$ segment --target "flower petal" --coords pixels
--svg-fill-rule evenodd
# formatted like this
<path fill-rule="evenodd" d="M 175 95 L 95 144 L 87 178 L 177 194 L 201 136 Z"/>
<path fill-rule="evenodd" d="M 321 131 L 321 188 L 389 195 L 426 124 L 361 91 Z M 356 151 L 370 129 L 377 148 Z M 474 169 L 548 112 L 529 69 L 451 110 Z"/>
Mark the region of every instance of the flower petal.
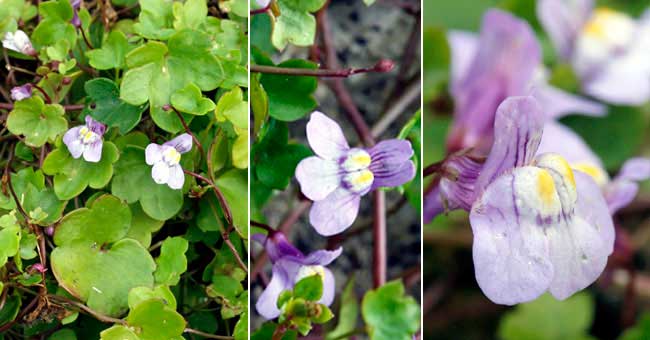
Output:
<path fill-rule="evenodd" d="M 642 158 L 632 158 L 626 161 L 623 165 L 620 171 L 616 177 L 616 179 L 622 179 L 634 181 L 642 181 L 646 180 L 650 178 L 650 159 L 646 158 Z"/>
<path fill-rule="evenodd" d="M 312 156 L 304 159 L 297 165 L 295 173 L 296 178 L 300 184 L 301 190 L 304 195 L 314 201 L 318 201 L 324 199 L 341 185 L 340 170 L 338 162 L 330 160 L 326 160 L 316 156 Z"/>
<path fill-rule="evenodd" d="M 101 137 L 105 133 L 106 127 L 105 125 L 98 121 L 94 119 L 89 115 L 88 114 L 85 118 L 86 126 L 92 131 L 97 134 Z"/>
<path fill-rule="evenodd" d="M 410 159 L 414 153 L 410 142 L 405 140 L 392 139 L 383 141 L 372 147 L 369 151 L 372 161 L 369 167 L 375 177 L 372 186 L 373 189 L 379 187 L 393 187 L 401 185 L 413 179 L 415 175 L 415 167 L 413 163 Z"/>
<path fill-rule="evenodd" d="M 557 119 L 569 114 L 574 114 L 576 113 L 591 116 L 602 116 L 606 114 L 607 108 L 605 105 L 585 99 L 546 84 L 540 84 L 534 88 L 532 95 L 538 100 L 545 114 L 548 118 Z"/>
<path fill-rule="evenodd" d="M 451 88 L 452 94 L 457 86 L 461 79 L 463 79 L 470 67 L 479 45 L 479 39 L 478 35 L 470 32 L 458 31 L 450 31 L 447 36 L 450 49 L 451 57 L 452 62 L 450 66 L 451 80 Z"/>
<path fill-rule="evenodd" d="M 281 292 L 292 287 L 286 273 L 282 267 L 282 263 L 277 263 L 273 265 L 273 272 L 272 279 L 259 297 L 256 303 L 256 309 L 259 314 L 268 320 L 274 319 L 280 315 L 280 311 L 277 307 L 277 300 Z"/>
<path fill-rule="evenodd" d="M 176 165 L 169 167 L 170 171 L 169 178 L 167 182 L 168 186 L 172 189 L 178 190 L 183 188 L 185 177 L 183 170 L 180 164 L 176 164 Z"/>
<path fill-rule="evenodd" d="M 252 239 L 264 246 L 267 253 L 272 262 L 275 262 L 281 258 L 286 257 L 290 257 L 298 259 L 305 258 L 301 251 L 296 248 L 288 241 L 283 233 L 279 232 L 275 232 L 270 238 L 262 234 L 253 234 Z"/>
<path fill-rule="evenodd" d="M 350 148 L 340 127 L 336 122 L 320 112 L 316 111 L 311 114 L 309 122 L 307 123 L 306 130 L 307 136 L 310 146 L 315 153 L 322 158 L 330 160 L 337 160 Z"/>
<path fill-rule="evenodd" d="M 100 139 L 91 144 L 87 146 L 83 153 L 83 157 L 87 162 L 91 162 L 96 163 L 100 161 L 102 155 L 103 141 Z"/>
<path fill-rule="evenodd" d="M 170 168 L 168 165 L 163 162 L 158 162 L 153 165 L 152 170 L 152 177 L 157 184 L 166 184 L 168 181 L 170 177 Z"/>
<path fill-rule="evenodd" d="M 188 152 L 192 149 L 193 141 L 191 135 L 185 133 L 176 137 L 170 141 L 164 143 L 163 145 L 166 145 L 174 147 L 178 152 L 182 154 Z"/>
<path fill-rule="evenodd" d="M 476 278 L 479 285 L 488 298 L 496 303 L 510 305 L 533 300 L 546 291 L 553 277 L 554 270 L 550 261 L 549 246 L 545 231 L 544 219 L 560 213 L 558 201 L 542 207 L 535 204 L 540 201 L 535 182 L 543 170 L 533 167 L 521 167 L 500 176 L 489 185 L 471 209 L 470 220 L 474 236 L 473 256 Z M 544 218 L 537 219 L 543 214 Z"/>
<path fill-rule="evenodd" d="M 606 208 L 607 204 L 600 188 L 591 176 L 580 171 L 575 170 L 573 171 L 576 184 L 578 198 L 577 198 L 575 214 L 583 219 L 590 225 L 594 227 L 599 233 L 605 247 L 604 251 L 608 254 L 613 251 L 613 245 L 615 237 L 615 232 L 611 214 Z"/>
<path fill-rule="evenodd" d="M 71 155 L 76 159 L 82 156 L 83 150 L 83 146 L 79 137 L 79 130 L 84 126 L 78 126 L 70 129 L 64 134 L 63 138 L 63 142 L 67 147 Z"/>
<path fill-rule="evenodd" d="M 443 198 L 442 198 L 439 185 L 436 185 L 432 190 L 425 194 L 424 198 L 423 207 L 423 222 L 426 224 L 430 223 L 434 218 L 445 211 L 445 207 L 443 203 Z"/>
<path fill-rule="evenodd" d="M 323 290 L 321 298 L 318 302 L 327 306 L 330 306 L 334 300 L 335 295 L 336 291 L 335 278 L 332 272 L 328 268 L 324 268 L 323 286 Z"/>
<path fill-rule="evenodd" d="M 497 110 L 494 126 L 494 133 L 495 139 L 488 157 L 476 183 L 475 191 L 478 195 L 486 186 L 503 173 L 514 167 L 519 167 L 529 164 L 535 155 L 542 136 L 544 117 L 538 102 L 531 96 L 525 97 L 510 97 L 503 101 Z"/>
<path fill-rule="evenodd" d="M 650 97 L 650 71 L 645 71 L 641 69 L 640 61 L 630 60 L 615 60 L 607 64 L 602 71 L 597 73 L 594 77 L 584 82 L 583 87 L 584 92 L 589 95 L 613 104 L 635 106 L 644 104 Z M 642 62 L 647 63 L 646 55 L 644 53 Z M 620 85 L 625 83 L 625 87 Z"/>
<path fill-rule="evenodd" d="M 537 3 L 537 15 L 543 27 L 549 36 L 557 52 L 564 61 L 569 59 L 572 54 L 578 34 L 591 15 L 593 7 L 593 0 L 539 0 Z"/>
<path fill-rule="evenodd" d="M 162 146 L 152 143 L 146 147 L 145 152 L 145 160 L 148 165 L 153 165 L 156 163 L 160 162 L 162 160 L 163 156 L 162 152 L 163 150 Z"/>
<path fill-rule="evenodd" d="M 341 255 L 342 251 L 342 246 L 334 250 L 321 250 L 315 251 L 309 254 L 303 259 L 300 262 L 305 265 L 316 265 L 327 266 L 333 261 Z"/>
<path fill-rule="evenodd" d="M 343 188 L 339 188 L 322 200 L 314 202 L 310 212 L 310 222 L 319 234 L 325 236 L 329 236 L 337 234 L 343 231 L 352 225 L 358 214 L 360 200 L 360 196 L 352 193 Z"/>
<path fill-rule="evenodd" d="M 625 162 L 621 170 L 614 180 L 605 186 L 604 193 L 609 210 L 612 215 L 622 208 L 626 206 L 635 199 L 639 186 L 637 181 L 647 180 L 650 176 L 650 159 L 640 158 L 634 158 Z"/>

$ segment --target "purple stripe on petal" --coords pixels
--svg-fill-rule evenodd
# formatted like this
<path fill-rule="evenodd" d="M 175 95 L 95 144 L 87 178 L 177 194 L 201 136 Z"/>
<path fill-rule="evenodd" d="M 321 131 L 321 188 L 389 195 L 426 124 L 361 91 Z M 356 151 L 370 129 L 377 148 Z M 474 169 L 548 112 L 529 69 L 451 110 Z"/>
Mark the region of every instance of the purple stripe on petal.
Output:
<path fill-rule="evenodd" d="M 401 185 L 413 179 L 415 175 L 415 167 L 413 163 L 410 159 L 414 153 L 410 142 L 405 140 L 391 139 L 379 143 L 368 150 L 372 160 L 369 168 L 372 172 L 374 176 L 374 180 L 372 188 L 383 187 L 392 187 Z"/>
<path fill-rule="evenodd" d="M 297 166 L 295 172 L 296 178 L 300 184 L 302 193 L 308 198 L 314 201 L 325 199 L 330 194 L 341 184 L 340 168 L 338 162 L 331 160 L 326 160 L 317 156 L 314 156 L 303 159 Z"/>
<path fill-rule="evenodd" d="M 542 170 L 531 167 L 523 167 L 501 175 L 489 184 L 471 210 L 470 221 L 474 237 L 473 248 L 473 256 L 476 279 L 484 294 L 492 301 L 499 304 L 512 305 L 535 299 L 546 291 L 554 275 L 554 269 L 550 261 L 549 246 L 545 231 L 537 222 L 537 207 L 525 206 L 527 202 L 524 196 L 520 199 L 522 206 L 515 205 L 520 192 L 530 191 L 530 183 L 517 184 L 517 178 L 524 179 L 528 176 L 534 176 Z"/>
<path fill-rule="evenodd" d="M 336 122 L 320 112 L 316 111 L 311 114 L 309 122 L 307 123 L 306 130 L 308 140 L 311 148 L 317 155 L 325 159 L 332 160 L 338 160 L 350 148 L 340 127 Z"/>
<path fill-rule="evenodd" d="M 103 141 L 100 139 L 93 143 L 86 146 L 86 148 L 83 153 L 83 156 L 86 161 L 96 163 L 100 161 L 102 155 Z"/>
<path fill-rule="evenodd" d="M 105 132 L 106 128 L 107 127 L 103 124 L 95 120 L 89 115 L 88 114 L 85 118 L 86 125 L 88 129 L 100 136 L 101 138 Z"/>
<path fill-rule="evenodd" d="M 267 238 L 267 236 L 262 234 L 253 234 L 253 240 L 263 245 L 268 255 L 272 262 L 274 262 L 284 257 L 291 257 L 297 259 L 301 259 L 305 257 L 302 252 L 289 243 L 284 234 L 280 232 L 275 232 L 271 238 Z"/>
<path fill-rule="evenodd" d="M 544 120 L 544 116 L 538 103 L 533 97 L 510 97 L 503 101 L 497 111 L 494 129 L 495 140 L 475 187 L 476 194 L 480 193 L 485 187 L 500 175 L 514 167 L 519 167 L 529 164 L 536 154 L 542 135 Z"/>
<path fill-rule="evenodd" d="M 163 145 L 171 146 L 175 148 L 178 152 L 182 154 L 188 152 L 192 149 L 193 141 L 191 135 L 185 133 L 176 137 L 170 141 L 164 143 Z"/>
<path fill-rule="evenodd" d="M 310 212 L 310 222 L 319 234 L 326 236 L 334 235 L 340 233 L 352 225 L 358 214 L 360 200 L 360 196 L 352 193 L 343 188 L 339 188 L 326 197 L 324 200 L 314 202 Z"/>

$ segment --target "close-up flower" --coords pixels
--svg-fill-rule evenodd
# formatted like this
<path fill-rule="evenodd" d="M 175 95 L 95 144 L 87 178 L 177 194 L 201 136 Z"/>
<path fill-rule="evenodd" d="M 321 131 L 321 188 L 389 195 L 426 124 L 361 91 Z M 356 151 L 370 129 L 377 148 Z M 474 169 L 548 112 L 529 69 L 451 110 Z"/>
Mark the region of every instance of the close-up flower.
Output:
<path fill-rule="evenodd" d="M 28 83 L 21 86 L 17 86 L 12 88 L 10 93 L 11 95 L 12 100 L 17 101 L 30 98 L 32 95 L 33 88 L 32 84 Z"/>
<path fill-rule="evenodd" d="M 372 190 L 382 187 L 395 187 L 410 181 L 415 175 L 415 165 L 410 159 L 413 155 L 413 150 L 409 141 L 396 139 L 382 141 L 367 149 L 350 147 L 339 125 L 333 120 L 319 112 L 313 112 L 306 127 L 309 144 L 316 155 L 302 160 L 296 168 L 296 176 L 303 194 L 314 202 L 310 212 L 310 222 L 321 235 L 328 236 L 340 233 L 349 227 L 357 217 L 361 197 Z"/>
<path fill-rule="evenodd" d="M 85 125 L 74 127 L 68 130 L 63 137 L 63 141 L 73 158 L 77 159 L 83 156 L 84 160 L 95 163 L 100 161 L 102 155 L 103 141 L 103 136 L 106 129 L 105 125 L 95 120 L 89 115 L 85 117 Z"/>
<path fill-rule="evenodd" d="M 149 144 L 145 149 L 146 163 L 152 165 L 151 176 L 157 184 L 166 184 L 173 189 L 180 189 L 184 186 L 185 177 L 183 169 L 180 163 L 182 154 L 189 152 L 192 148 L 193 142 L 192 138 L 189 134 L 185 133 L 161 145 L 153 143 Z"/>
<path fill-rule="evenodd" d="M 636 19 L 623 12 L 604 7 L 594 8 L 595 0 L 538 0 L 537 5 L 537 14 L 557 53 L 562 60 L 571 64 L 580 81 L 582 89 L 586 94 L 610 103 L 624 105 L 640 105 L 650 99 L 650 61 L 647 57 L 650 46 L 650 13 L 646 12 L 640 18 Z"/>
<path fill-rule="evenodd" d="M 333 302 L 335 294 L 335 279 L 333 273 L 325 267 L 338 258 L 342 251 L 341 247 L 334 250 L 319 250 L 305 255 L 291 244 L 281 232 L 274 232 L 269 236 L 258 234 L 253 234 L 252 239 L 264 246 L 272 265 L 272 278 L 258 299 L 255 305 L 258 313 L 268 320 L 276 318 L 281 314 L 277 304 L 278 297 L 285 290 L 291 290 L 297 282 L 306 277 L 313 275 L 319 275 L 323 283 L 323 290 L 322 295 L 318 302 L 327 306 Z"/>
<path fill-rule="evenodd" d="M 25 32 L 21 30 L 17 30 L 14 32 L 6 32 L 2 41 L 2 44 L 4 48 L 27 55 L 33 56 L 37 54 L 31 42 L 31 41 Z"/>

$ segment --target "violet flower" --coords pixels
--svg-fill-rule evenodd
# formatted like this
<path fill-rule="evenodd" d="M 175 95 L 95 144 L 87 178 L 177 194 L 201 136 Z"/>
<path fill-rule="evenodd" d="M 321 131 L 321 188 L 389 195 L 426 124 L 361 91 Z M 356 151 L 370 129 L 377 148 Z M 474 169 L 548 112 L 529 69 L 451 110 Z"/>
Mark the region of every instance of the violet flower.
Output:
<path fill-rule="evenodd" d="M 73 9 L 74 15 L 71 21 L 72 24 L 76 27 L 81 27 L 81 21 L 78 15 L 78 12 L 80 8 L 81 4 L 81 0 L 70 0 L 70 3 Z"/>
<path fill-rule="evenodd" d="M 102 153 L 103 143 L 102 137 L 106 130 L 106 126 L 87 115 L 85 119 L 86 124 L 81 126 L 73 127 L 66 132 L 63 137 L 63 141 L 73 158 L 77 159 L 83 155 L 83 157 L 86 161 L 95 163 L 100 161 Z"/>
<path fill-rule="evenodd" d="M 306 256 L 287 241 L 286 237 L 281 232 L 276 232 L 268 237 L 261 234 L 253 234 L 252 239 L 263 245 L 273 265 L 272 270 L 272 278 L 268 285 L 257 300 L 256 307 L 257 312 L 268 320 L 278 317 L 281 313 L 277 306 L 277 299 L 283 291 L 292 289 L 297 282 L 306 277 L 313 275 L 319 275 L 323 281 L 323 293 L 319 303 L 329 306 L 333 301 L 335 294 L 335 278 L 331 271 L 325 267 L 337 258 L 342 252 L 341 246 L 334 251 L 320 250 L 311 253 Z"/>
<path fill-rule="evenodd" d="M 494 136 L 493 129 L 496 110 L 499 104 L 506 98 L 510 96 L 533 95 L 539 102 L 550 121 L 569 113 L 579 113 L 591 115 L 601 115 L 605 113 L 605 107 L 547 85 L 545 71 L 541 61 L 541 49 L 534 33 L 528 23 L 500 10 L 493 9 L 486 12 L 479 35 L 467 32 L 451 31 L 448 36 L 451 52 L 451 69 L 450 90 L 455 102 L 454 121 L 447 141 L 448 151 L 453 152 L 468 148 L 473 148 L 484 156 L 489 153 Z"/>
<path fill-rule="evenodd" d="M 148 165 L 152 165 L 152 177 L 157 184 L 166 184 L 173 189 L 181 189 L 184 184 L 185 178 L 183 170 L 180 164 L 181 154 L 189 152 L 192 148 L 193 142 L 192 138 L 189 134 L 185 133 L 178 136 L 172 140 L 160 145 L 152 143 L 147 146 L 145 150 L 146 162 Z"/>
<path fill-rule="evenodd" d="M 616 104 L 629 105 L 641 105 L 650 98 L 650 62 L 647 57 L 647 52 L 650 47 L 650 12 L 646 12 L 640 19 L 636 20 L 624 13 L 605 8 L 594 9 L 594 0 L 538 0 L 537 5 L 537 12 L 539 19 L 550 38 L 561 59 L 571 64 L 581 83 L 584 92 L 601 100 Z"/>
<path fill-rule="evenodd" d="M 295 172 L 303 194 L 314 202 L 310 212 L 310 222 L 319 234 L 328 236 L 340 233 L 349 227 L 357 216 L 361 197 L 372 190 L 381 187 L 395 187 L 410 181 L 415 175 L 415 167 L 411 159 L 413 152 L 410 141 L 394 139 L 383 141 L 368 149 L 350 148 L 339 125 L 331 119 L 319 112 L 313 112 L 306 128 L 308 141 L 316 155 L 302 160 L 298 165 Z"/>
<path fill-rule="evenodd" d="M 29 38 L 25 32 L 21 30 L 17 30 L 16 32 L 6 32 L 4 38 L 2 42 L 3 47 L 23 54 L 31 56 L 35 56 L 36 52 Z"/>
<path fill-rule="evenodd" d="M 594 282 L 602 272 L 613 249 L 614 231 L 612 219 L 600 189 L 591 176 L 571 168 L 566 160 L 557 154 L 549 153 L 536 155 L 541 138 L 545 119 L 540 106 L 533 97 L 509 97 L 498 108 L 494 126 L 495 141 L 491 151 L 480 170 L 470 169 L 473 177 L 466 177 L 466 184 L 472 184 L 471 194 L 459 196 L 471 201 L 470 220 L 474 237 L 473 254 L 476 279 L 484 294 L 495 303 L 510 305 L 533 300 L 548 290 L 556 299 L 565 299 Z"/>
<path fill-rule="evenodd" d="M 13 87 L 10 92 L 11 98 L 12 100 L 17 101 L 23 100 L 26 99 L 31 98 L 32 94 L 33 86 L 29 83 L 28 83 L 21 86 Z"/>

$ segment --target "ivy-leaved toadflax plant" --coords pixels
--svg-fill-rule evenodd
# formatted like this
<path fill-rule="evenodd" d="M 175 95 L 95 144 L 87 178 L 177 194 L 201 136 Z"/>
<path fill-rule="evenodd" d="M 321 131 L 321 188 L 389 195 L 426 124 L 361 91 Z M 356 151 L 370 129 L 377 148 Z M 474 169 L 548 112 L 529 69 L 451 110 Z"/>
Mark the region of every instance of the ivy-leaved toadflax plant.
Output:
<path fill-rule="evenodd" d="M 339 125 L 333 120 L 320 112 L 313 112 L 306 128 L 309 144 L 316 155 L 302 160 L 296 168 L 296 176 L 303 194 L 314 202 L 310 212 L 310 222 L 319 234 L 329 236 L 341 233 L 353 223 L 357 216 L 361 197 L 372 190 L 382 187 L 395 187 L 412 180 L 415 175 L 415 166 L 412 160 L 413 150 L 409 141 L 396 139 L 382 141 L 369 148 L 350 147 Z"/>

